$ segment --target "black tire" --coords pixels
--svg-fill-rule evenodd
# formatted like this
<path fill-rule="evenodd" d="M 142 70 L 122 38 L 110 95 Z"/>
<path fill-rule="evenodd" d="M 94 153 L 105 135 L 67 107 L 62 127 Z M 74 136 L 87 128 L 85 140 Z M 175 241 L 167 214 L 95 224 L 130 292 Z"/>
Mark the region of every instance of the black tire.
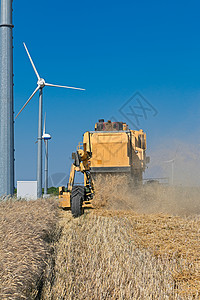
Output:
<path fill-rule="evenodd" d="M 71 210 L 73 217 L 77 217 L 81 216 L 84 212 L 84 210 L 82 206 L 85 196 L 85 191 L 84 186 L 73 186 L 71 196 Z"/>

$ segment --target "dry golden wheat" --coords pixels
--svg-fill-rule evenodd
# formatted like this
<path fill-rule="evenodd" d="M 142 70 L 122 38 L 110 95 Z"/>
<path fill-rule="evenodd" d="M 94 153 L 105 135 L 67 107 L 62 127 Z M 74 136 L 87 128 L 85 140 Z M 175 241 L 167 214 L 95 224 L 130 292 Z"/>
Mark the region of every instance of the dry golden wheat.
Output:
<path fill-rule="evenodd" d="M 199 279 L 200 269 L 198 256 L 199 250 L 199 219 L 188 219 L 162 215 L 143 215 L 125 211 L 118 211 L 97 210 L 87 213 L 79 219 L 72 219 L 70 212 L 63 212 L 59 222 L 62 233 L 60 240 L 55 245 L 55 265 L 49 265 L 43 292 L 42 299 L 158 299 L 199 299 L 200 280 Z M 187 243 L 183 245 L 187 236 Z"/>
<path fill-rule="evenodd" d="M 199 237 L 200 219 L 195 214 L 200 213 L 199 196 L 199 189 L 167 187 L 156 184 L 136 187 L 132 187 L 126 176 L 99 176 L 95 182 L 96 195 L 94 201 L 96 209 L 87 213 L 79 219 L 72 219 L 70 212 L 62 212 L 59 225 L 62 230 L 61 239 L 54 245 L 55 249 L 54 265 L 49 264 L 42 295 L 43 299 L 169 299 L 199 299 L 200 285 Z M 171 214 L 188 215 L 188 217 L 175 216 Z"/>
<path fill-rule="evenodd" d="M 1 202 L 0 207 L 0 299 L 35 299 L 38 293 L 38 286 L 41 282 L 42 277 L 47 263 L 47 258 L 50 253 L 50 244 L 55 230 L 56 216 L 56 210 L 54 201 L 50 200 L 38 200 L 36 201 L 9 201 Z"/>
<path fill-rule="evenodd" d="M 154 184 L 133 188 L 126 176 L 102 177 L 100 176 L 96 182 L 95 210 L 86 211 L 85 215 L 77 219 L 73 219 L 70 212 L 60 210 L 58 215 L 54 200 L 8 202 L 0 203 L 0 299 L 41 299 L 45 300 L 72 299 L 163 299 L 200 299 L 200 261 L 199 257 L 200 247 L 200 219 L 198 215 L 200 211 L 199 189 L 167 187 Z"/>

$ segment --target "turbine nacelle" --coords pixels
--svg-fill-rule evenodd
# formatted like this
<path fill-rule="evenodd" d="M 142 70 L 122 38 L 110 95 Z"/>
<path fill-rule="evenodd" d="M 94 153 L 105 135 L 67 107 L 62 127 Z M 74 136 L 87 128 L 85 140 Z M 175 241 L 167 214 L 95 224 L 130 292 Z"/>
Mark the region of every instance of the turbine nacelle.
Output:
<path fill-rule="evenodd" d="M 45 114 L 44 121 L 43 131 L 42 140 L 43 138 L 45 142 L 45 140 L 50 140 L 51 139 L 51 135 L 45 132 L 46 130 L 46 112 Z"/>
<path fill-rule="evenodd" d="M 51 135 L 46 133 L 44 135 L 43 133 L 42 139 L 46 140 L 50 140 L 51 139 Z"/>
<path fill-rule="evenodd" d="M 39 88 L 43 88 L 45 85 L 45 80 L 42 78 L 40 78 L 37 82 L 37 84 Z"/>

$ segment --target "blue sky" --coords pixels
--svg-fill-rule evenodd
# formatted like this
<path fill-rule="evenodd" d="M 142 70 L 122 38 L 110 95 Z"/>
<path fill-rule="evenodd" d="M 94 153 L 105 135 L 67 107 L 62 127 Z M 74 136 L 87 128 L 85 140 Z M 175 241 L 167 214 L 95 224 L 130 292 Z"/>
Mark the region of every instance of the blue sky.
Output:
<path fill-rule="evenodd" d="M 149 114 L 147 120 L 140 118 L 140 127 L 147 132 L 148 152 L 149 156 L 159 152 L 159 147 L 166 143 L 169 150 L 165 156 L 168 160 L 175 151 L 174 146 L 179 141 L 198 146 L 200 127 L 199 123 L 200 111 L 200 40 L 199 36 L 200 22 L 199 15 L 200 5 L 199 1 L 68 1 L 61 0 L 56 1 L 28 1 L 22 0 L 13 2 L 14 44 L 14 97 L 16 114 L 36 87 L 36 78 L 25 51 L 22 42 L 26 43 L 40 75 L 48 82 L 57 84 L 68 85 L 86 88 L 86 92 L 46 87 L 44 91 L 44 110 L 47 114 L 47 130 L 52 136 L 49 146 L 50 150 L 49 167 L 50 174 L 61 173 L 69 173 L 70 160 L 71 154 L 82 139 L 82 134 L 88 130 L 93 130 L 95 122 L 100 118 L 108 119 L 113 117 L 121 121 L 126 121 L 119 110 L 137 90 L 159 113 L 155 116 Z M 15 138 L 16 180 L 36 180 L 37 135 L 38 97 L 37 94 L 15 122 Z M 163 175 L 149 168 L 147 175 L 152 176 Z"/>

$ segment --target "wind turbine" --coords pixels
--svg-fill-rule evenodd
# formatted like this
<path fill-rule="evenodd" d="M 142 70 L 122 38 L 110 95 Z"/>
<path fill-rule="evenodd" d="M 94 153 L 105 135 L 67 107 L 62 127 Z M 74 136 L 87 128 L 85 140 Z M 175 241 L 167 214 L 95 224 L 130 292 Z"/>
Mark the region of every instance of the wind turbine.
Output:
<path fill-rule="evenodd" d="M 172 168 L 171 171 L 171 184 L 173 187 L 174 181 L 174 168 L 175 158 L 173 159 L 168 161 L 164 161 L 164 163 L 171 163 Z"/>
<path fill-rule="evenodd" d="M 85 89 L 67 86 L 56 85 L 54 84 L 46 83 L 44 79 L 40 77 L 37 71 L 29 52 L 25 44 L 26 43 L 23 43 L 28 56 L 30 61 L 38 80 L 37 82 L 37 86 L 36 88 L 30 97 L 21 109 L 15 118 L 15 120 L 27 105 L 39 89 L 39 109 L 38 128 L 38 147 L 37 166 L 37 185 L 38 183 L 37 192 L 37 196 L 39 199 L 42 195 L 42 112 L 43 88 L 46 86 L 59 87 L 63 88 L 81 90 L 85 90 Z"/>
<path fill-rule="evenodd" d="M 44 193 L 45 197 L 47 195 L 48 183 L 48 142 L 51 138 L 51 135 L 45 132 L 46 128 L 46 112 L 45 115 L 43 131 L 43 135 L 42 137 L 44 141 L 45 145 L 45 176 L 44 189 Z"/>
<path fill-rule="evenodd" d="M 180 146 L 180 142 L 176 148 L 175 154 L 173 159 L 166 161 L 163 162 L 166 163 L 171 163 L 171 184 L 173 187 L 174 183 L 174 167 L 175 161 L 177 157 L 177 154 Z"/>

